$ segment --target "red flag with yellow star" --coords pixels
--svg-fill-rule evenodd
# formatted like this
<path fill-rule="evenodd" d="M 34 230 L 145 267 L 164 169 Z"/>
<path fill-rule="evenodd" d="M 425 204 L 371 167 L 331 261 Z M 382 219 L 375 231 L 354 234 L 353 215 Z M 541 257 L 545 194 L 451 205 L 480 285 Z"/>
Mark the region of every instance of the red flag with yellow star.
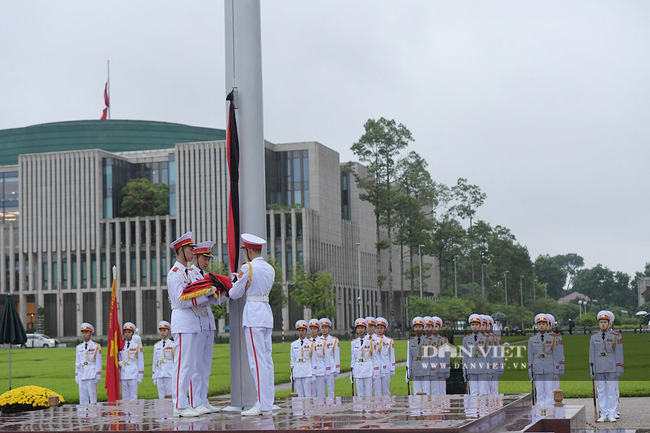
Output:
<path fill-rule="evenodd" d="M 118 400 L 120 396 L 120 375 L 118 363 L 118 353 L 123 348 L 124 344 L 118 317 L 116 290 L 116 278 L 114 274 L 113 277 L 110 309 L 108 338 L 108 355 L 106 367 L 106 372 L 105 387 L 107 391 L 108 401 L 110 402 Z"/>

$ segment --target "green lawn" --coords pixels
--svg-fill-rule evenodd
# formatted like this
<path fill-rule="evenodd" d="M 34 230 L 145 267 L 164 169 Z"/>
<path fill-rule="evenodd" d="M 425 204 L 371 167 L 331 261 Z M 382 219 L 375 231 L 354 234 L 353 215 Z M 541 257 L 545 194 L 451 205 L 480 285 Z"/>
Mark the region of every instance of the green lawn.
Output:
<path fill-rule="evenodd" d="M 74 380 L 75 348 L 54 348 L 52 349 L 12 349 L 12 386 L 35 385 L 47 387 L 61 393 L 68 402 L 78 402 L 78 388 Z M 646 334 L 625 334 L 625 374 L 620 386 L 621 396 L 650 396 L 650 336 Z M 588 369 L 588 335 L 564 335 L 567 372 L 560 383 L 566 397 L 587 397 L 591 395 L 591 382 Z M 230 385 L 229 345 L 225 344 L 215 346 L 209 394 L 214 395 L 228 393 Z M 530 384 L 526 369 L 522 364 L 526 362 L 525 350 L 522 359 L 509 359 L 507 370 L 501 380 L 500 389 L 501 393 L 521 393 L 530 392 Z M 290 342 L 273 344 L 273 356 L 275 364 L 275 383 L 284 383 L 289 381 L 289 354 Z M 153 346 L 145 346 L 144 350 L 145 356 L 145 377 L 139 389 L 139 397 L 144 398 L 157 398 L 157 392 L 151 378 L 151 363 Z M 406 394 L 407 387 L 404 379 L 405 367 L 398 367 L 392 385 L 392 393 L 396 395 Z M 8 390 L 7 371 L 7 350 L 3 348 L 0 352 L 0 391 Z M 350 342 L 344 341 L 341 345 L 341 363 L 343 371 L 348 371 L 350 363 Z M 337 381 L 336 385 L 337 395 L 351 395 L 350 379 L 344 378 Z M 396 341 L 396 362 L 405 362 L 406 340 Z M 105 389 L 101 381 L 98 398 L 102 401 L 106 399 Z M 289 391 L 278 392 L 280 397 L 288 395 Z M 104 366 L 106 361 L 105 352 L 104 357 Z"/>

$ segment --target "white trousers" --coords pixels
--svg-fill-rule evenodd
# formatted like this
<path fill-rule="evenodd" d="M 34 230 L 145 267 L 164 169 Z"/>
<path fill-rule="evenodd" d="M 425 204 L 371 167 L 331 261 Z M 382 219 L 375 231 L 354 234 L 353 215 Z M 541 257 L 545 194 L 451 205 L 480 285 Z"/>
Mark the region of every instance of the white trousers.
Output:
<path fill-rule="evenodd" d="M 244 327 L 244 331 L 246 339 L 250 370 L 257 390 L 257 405 L 261 411 L 268 411 L 272 410 L 274 398 L 274 366 L 272 358 L 272 328 L 251 327 Z"/>
<path fill-rule="evenodd" d="M 336 374 L 329 374 L 325 376 L 325 380 L 327 391 L 327 397 L 335 397 L 335 388 Z"/>
<path fill-rule="evenodd" d="M 493 376 L 487 380 L 487 394 L 490 395 L 497 395 L 499 394 L 498 389 L 498 376 Z"/>
<path fill-rule="evenodd" d="M 138 391 L 138 383 L 137 379 L 127 379 L 125 380 L 120 380 L 121 384 L 122 394 L 122 400 L 136 400 L 138 399 L 137 395 Z"/>
<path fill-rule="evenodd" d="M 326 385 L 326 376 L 316 376 L 316 380 L 314 384 L 314 387 L 312 391 L 312 396 L 315 397 L 325 397 Z"/>
<path fill-rule="evenodd" d="M 173 407 L 180 410 L 185 409 L 190 405 L 188 394 L 193 397 L 193 392 L 190 391 L 190 384 L 196 368 L 195 348 L 198 340 L 198 333 L 179 333 L 174 335 L 174 364 L 172 380 L 172 393 Z"/>
<path fill-rule="evenodd" d="M 598 395 L 598 403 L 601 415 L 612 417 L 616 416 L 618 398 L 617 397 L 616 389 L 617 381 L 614 373 L 598 373 L 596 376 L 596 383 Z"/>
<path fill-rule="evenodd" d="M 379 375 L 375 381 L 375 391 L 379 390 L 380 394 L 375 393 L 375 396 L 391 396 L 391 377 L 390 373 L 385 375 Z"/>
<path fill-rule="evenodd" d="M 96 380 L 92 379 L 85 380 L 79 380 L 79 404 L 82 405 L 97 403 L 97 384 Z"/>
<path fill-rule="evenodd" d="M 191 380 L 190 388 L 193 394 L 190 398 L 191 407 L 197 407 L 206 403 L 209 389 L 209 378 L 212 366 L 214 343 L 214 331 L 203 331 L 196 334 L 196 343 L 194 349 L 194 356 L 196 360 L 195 370 Z"/>
<path fill-rule="evenodd" d="M 164 399 L 166 395 L 172 395 L 172 377 L 162 377 L 164 378 L 159 378 L 155 379 L 158 392 L 158 399 Z"/>
<path fill-rule="evenodd" d="M 487 375 L 483 374 L 468 374 L 468 381 L 469 393 L 472 395 L 488 395 L 488 379 Z"/>
<path fill-rule="evenodd" d="M 303 378 L 294 378 L 294 386 L 295 390 L 299 397 L 312 397 L 312 386 L 311 377 L 307 377 Z"/>
<path fill-rule="evenodd" d="M 418 395 L 419 393 L 423 393 L 426 395 L 430 395 L 430 392 L 431 388 L 429 384 L 429 380 L 427 379 L 415 378 L 412 381 L 412 391 L 413 395 Z"/>
<path fill-rule="evenodd" d="M 429 381 L 430 387 L 430 395 L 446 395 L 446 381 L 444 376 L 439 376 Z"/>
<path fill-rule="evenodd" d="M 356 384 L 357 392 L 357 396 L 361 397 L 372 396 L 373 384 L 373 377 L 367 378 L 354 378 Z"/>
<path fill-rule="evenodd" d="M 554 390 L 554 382 L 552 374 L 538 374 L 533 376 L 534 380 L 537 401 L 537 405 L 543 407 L 552 407 L 554 404 L 553 392 Z"/>

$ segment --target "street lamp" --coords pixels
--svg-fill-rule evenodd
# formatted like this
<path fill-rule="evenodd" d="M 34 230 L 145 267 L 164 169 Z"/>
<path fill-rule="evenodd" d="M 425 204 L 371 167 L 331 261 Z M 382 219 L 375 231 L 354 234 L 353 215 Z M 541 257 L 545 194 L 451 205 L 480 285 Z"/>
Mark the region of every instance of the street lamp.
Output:
<path fill-rule="evenodd" d="M 485 294 L 484 275 L 484 269 L 486 265 L 485 263 L 482 263 L 481 268 L 481 280 L 482 296 L 484 302 L 485 300 Z"/>
<path fill-rule="evenodd" d="M 520 275 L 520 304 L 523 308 L 523 281 L 524 275 Z"/>
<path fill-rule="evenodd" d="M 533 287 L 533 292 L 534 304 L 536 301 L 536 289 L 537 283 L 537 279 L 535 276 Z"/>
<path fill-rule="evenodd" d="M 454 255 L 454 283 L 455 297 L 458 297 L 457 282 L 457 263 L 458 255 Z"/>
<path fill-rule="evenodd" d="M 503 272 L 504 280 L 504 284 L 505 302 L 506 307 L 508 303 L 507 290 L 507 274 L 510 272 L 507 270 Z"/>
<path fill-rule="evenodd" d="M 423 294 L 422 275 L 422 256 L 421 249 L 424 245 L 419 244 L 421 245 L 418 245 L 419 259 L 419 278 L 420 296 L 421 300 L 423 298 Z"/>
<path fill-rule="evenodd" d="M 586 302 L 585 302 L 581 299 L 578 300 L 579 308 L 579 318 L 581 318 L 582 312 L 582 307 L 583 301 L 586 305 Z"/>
<path fill-rule="evenodd" d="M 357 245 L 358 253 L 358 299 L 359 317 L 361 317 L 362 313 L 361 311 L 362 307 L 361 299 L 362 299 L 361 295 L 362 291 L 361 286 L 362 288 L 361 266 L 361 258 L 360 241 L 355 244 Z"/>

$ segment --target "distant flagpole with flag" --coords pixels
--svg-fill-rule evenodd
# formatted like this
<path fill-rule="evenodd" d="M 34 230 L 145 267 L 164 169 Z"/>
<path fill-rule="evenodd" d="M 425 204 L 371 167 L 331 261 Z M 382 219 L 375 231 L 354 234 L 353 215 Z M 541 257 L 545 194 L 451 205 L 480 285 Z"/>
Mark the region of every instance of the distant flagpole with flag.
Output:
<path fill-rule="evenodd" d="M 232 90 L 227 97 L 227 101 L 229 101 L 229 116 L 228 120 L 226 141 L 227 147 L 227 159 L 229 171 L 230 189 L 229 194 L 227 230 L 228 255 L 231 272 L 236 273 L 238 269 L 240 232 L 239 195 L 239 142 L 235 112 L 235 103 L 236 91 Z"/>
<path fill-rule="evenodd" d="M 110 58 L 107 62 L 107 81 L 105 85 L 104 96 L 105 106 L 102 116 L 99 120 L 110 120 Z"/>
<path fill-rule="evenodd" d="M 109 403 L 119 399 L 120 379 L 120 375 L 118 363 L 118 354 L 124 345 L 118 317 L 118 311 L 116 291 L 116 268 L 114 265 L 113 270 L 113 275 L 111 299 L 109 320 L 108 339 L 108 355 L 106 367 L 106 374 L 105 385 Z"/>

